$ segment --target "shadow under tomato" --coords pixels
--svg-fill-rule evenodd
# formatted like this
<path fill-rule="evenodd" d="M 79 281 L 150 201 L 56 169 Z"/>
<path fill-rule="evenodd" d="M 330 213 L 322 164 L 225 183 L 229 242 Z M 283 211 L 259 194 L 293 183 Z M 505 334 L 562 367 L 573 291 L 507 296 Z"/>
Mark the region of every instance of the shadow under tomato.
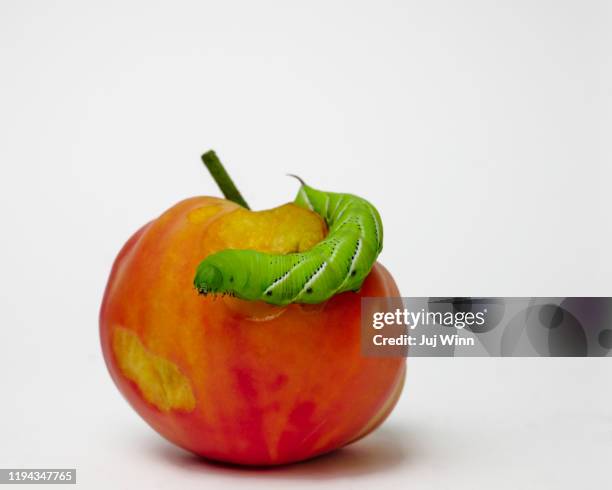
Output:
<path fill-rule="evenodd" d="M 251 478 L 261 476 L 276 479 L 324 479 L 343 478 L 387 471 L 396 466 L 409 464 L 415 460 L 419 453 L 414 445 L 415 441 L 404 431 L 389 427 L 380 429 L 360 441 L 340 449 L 303 462 L 271 467 L 251 467 L 228 464 L 207 460 L 160 441 L 153 449 L 155 456 L 186 471 L 193 472 L 214 473 L 218 476 L 224 475 L 238 477 L 243 476 Z"/>

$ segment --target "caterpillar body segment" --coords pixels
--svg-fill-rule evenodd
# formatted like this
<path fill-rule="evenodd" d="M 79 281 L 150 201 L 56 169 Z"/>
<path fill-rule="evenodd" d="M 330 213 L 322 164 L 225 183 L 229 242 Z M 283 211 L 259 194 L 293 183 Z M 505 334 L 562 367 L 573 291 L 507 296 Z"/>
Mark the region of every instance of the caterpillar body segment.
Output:
<path fill-rule="evenodd" d="M 198 267 L 193 284 L 201 294 L 229 294 L 245 300 L 259 300 L 276 305 L 285 305 L 291 303 L 321 303 L 339 292 L 358 290 L 371 269 L 382 248 L 383 240 L 383 228 L 379 213 L 370 203 L 359 197 L 349 194 L 322 192 L 302 183 L 294 204 L 315 211 L 326 221 L 329 231 L 327 236 L 308 251 L 281 255 L 248 250 L 227 249 L 213 254 L 202 261 Z"/>

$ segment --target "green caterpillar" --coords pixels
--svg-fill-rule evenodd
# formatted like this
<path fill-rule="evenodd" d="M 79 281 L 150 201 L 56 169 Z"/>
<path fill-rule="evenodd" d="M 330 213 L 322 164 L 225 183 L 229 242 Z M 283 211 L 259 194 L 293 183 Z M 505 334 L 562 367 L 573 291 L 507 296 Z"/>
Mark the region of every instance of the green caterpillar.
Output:
<path fill-rule="evenodd" d="M 276 305 L 285 305 L 291 303 L 320 303 L 341 292 L 358 290 L 371 269 L 382 248 L 383 240 L 383 229 L 380 216 L 375 207 L 362 198 L 349 194 L 323 192 L 308 186 L 300 178 L 301 186 L 294 203 L 317 213 L 327 222 L 329 232 L 325 239 L 306 252 L 281 255 L 248 250 L 229 249 L 212 254 L 199 264 L 194 281 L 195 288 L 202 294 L 229 294 L 245 300 L 259 300 Z"/>

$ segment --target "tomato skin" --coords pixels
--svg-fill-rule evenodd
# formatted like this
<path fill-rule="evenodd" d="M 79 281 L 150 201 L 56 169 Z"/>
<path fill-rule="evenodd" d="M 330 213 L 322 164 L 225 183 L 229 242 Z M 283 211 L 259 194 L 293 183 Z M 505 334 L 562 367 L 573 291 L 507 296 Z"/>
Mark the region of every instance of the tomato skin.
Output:
<path fill-rule="evenodd" d="M 113 266 L 100 311 L 100 337 L 106 365 L 119 390 L 144 420 L 169 441 L 206 458 L 245 465 L 274 465 L 304 460 L 346 445 L 376 428 L 389 415 L 401 391 L 405 372 L 405 358 L 365 358 L 360 351 L 360 300 L 362 296 L 399 297 L 399 291 L 389 272 L 377 262 L 358 293 L 340 293 L 321 305 L 279 307 L 227 297 L 199 296 L 192 283 L 197 264 L 211 251 L 209 246 L 211 225 L 238 208 L 235 204 L 218 198 L 198 197 L 182 201 L 136 232 L 122 248 Z"/>

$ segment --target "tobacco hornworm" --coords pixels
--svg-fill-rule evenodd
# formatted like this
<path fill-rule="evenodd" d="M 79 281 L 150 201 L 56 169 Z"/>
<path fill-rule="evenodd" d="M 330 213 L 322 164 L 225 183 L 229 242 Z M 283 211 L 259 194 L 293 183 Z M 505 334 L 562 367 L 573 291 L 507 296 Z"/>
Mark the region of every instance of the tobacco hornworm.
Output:
<path fill-rule="evenodd" d="M 367 201 L 355 195 L 319 191 L 307 185 L 298 178 L 302 184 L 294 203 L 317 213 L 326 221 L 329 231 L 325 239 L 306 252 L 281 255 L 248 250 L 227 249 L 210 255 L 199 264 L 194 281 L 195 288 L 202 294 L 229 294 L 247 300 L 259 300 L 276 305 L 285 305 L 291 303 L 320 303 L 341 292 L 358 290 L 371 269 L 382 248 L 383 240 L 383 229 L 380 216 L 376 208 Z"/>

